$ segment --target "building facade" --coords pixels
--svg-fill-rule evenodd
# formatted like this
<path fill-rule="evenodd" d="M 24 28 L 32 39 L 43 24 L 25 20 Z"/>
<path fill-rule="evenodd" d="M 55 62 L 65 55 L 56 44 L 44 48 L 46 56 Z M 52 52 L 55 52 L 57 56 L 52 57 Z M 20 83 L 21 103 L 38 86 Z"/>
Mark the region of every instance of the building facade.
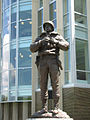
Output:
<path fill-rule="evenodd" d="M 60 80 L 60 108 L 68 113 L 75 120 L 90 120 L 90 94 L 89 96 L 90 88 L 90 15 L 89 13 L 90 9 L 89 4 L 90 6 L 90 0 L 0 0 L 0 120 L 24 120 L 29 117 L 33 113 L 41 108 L 40 93 L 39 74 L 35 62 L 36 57 L 37 53 L 31 55 L 29 48 L 31 42 L 35 40 L 35 39 L 43 30 L 43 22 L 50 20 L 54 22 L 55 30 L 59 33 L 68 41 L 70 45 L 70 49 L 66 52 L 60 51 L 60 59 L 62 62 L 63 67 L 63 71 L 61 71 Z M 49 105 L 49 109 L 53 108 L 52 91 L 50 80 L 49 81 L 48 87 L 49 91 L 49 102 L 48 100 Z"/>
<path fill-rule="evenodd" d="M 2 120 L 7 120 L 5 119 L 12 120 L 24 120 L 30 116 L 31 112 L 32 91 L 32 62 L 31 53 L 29 49 L 30 44 L 32 41 L 32 1 L 30 0 L 0 0 L 1 9 L 0 10 L 0 22 L 1 20 L 0 29 L 1 33 L 0 42 L 0 101 L 2 109 L 2 115 Z"/>

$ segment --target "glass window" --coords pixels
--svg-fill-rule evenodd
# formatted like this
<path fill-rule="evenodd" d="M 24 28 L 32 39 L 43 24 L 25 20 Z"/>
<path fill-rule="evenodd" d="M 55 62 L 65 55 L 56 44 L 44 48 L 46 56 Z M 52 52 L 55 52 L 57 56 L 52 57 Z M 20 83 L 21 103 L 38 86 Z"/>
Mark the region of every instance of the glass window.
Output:
<path fill-rule="evenodd" d="M 19 23 L 19 37 L 30 37 L 32 34 L 32 21 L 23 21 Z"/>
<path fill-rule="evenodd" d="M 68 38 L 70 35 L 70 31 L 69 26 L 65 26 L 67 27 L 64 27 L 64 38 Z"/>
<path fill-rule="evenodd" d="M 23 43 L 19 43 L 19 49 L 18 58 L 19 62 L 18 60 L 18 66 L 21 67 L 31 67 L 32 62 L 31 59 L 31 54 L 29 46 L 30 46 L 30 42 L 21 42 Z"/>
<path fill-rule="evenodd" d="M 10 0 L 3 0 L 3 9 L 7 8 L 9 6 L 10 2 Z"/>
<path fill-rule="evenodd" d="M 16 91 L 12 90 L 12 92 L 10 89 L 9 94 L 9 100 L 11 101 L 15 100 L 16 95 Z"/>
<path fill-rule="evenodd" d="M 9 12 L 10 12 L 9 8 L 5 10 L 3 14 L 3 27 L 4 27 L 10 23 L 9 18 Z"/>
<path fill-rule="evenodd" d="M 2 68 L 3 70 L 4 71 L 8 69 L 9 69 L 9 51 L 10 47 L 8 43 L 7 45 L 3 46 L 2 54 L 3 64 Z"/>
<path fill-rule="evenodd" d="M 43 9 L 40 9 L 38 12 L 38 35 L 40 35 L 43 29 Z"/>
<path fill-rule="evenodd" d="M 54 2 L 50 4 L 49 8 L 50 20 L 53 21 L 55 28 L 56 30 L 56 1 L 54 1 Z"/>
<path fill-rule="evenodd" d="M 19 15 L 19 19 L 20 21 L 25 20 L 31 20 L 32 18 L 32 6 L 31 2 L 25 2 L 27 3 L 20 4 L 20 7 L 19 12 L 20 10 Z"/>
<path fill-rule="evenodd" d="M 18 85 L 31 85 L 32 77 L 32 69 L 30 68 L 26 68 L 28 69 L 19 69 L 18 72 L 18 78 L 19 76 L 18 81 Z"/>
<path fill-rule="evenodd" d="M 50 5 L 50 19 L 51 21 L 56 18 L 56 1 L 51 4 Z"/>
<path fill-rule="evenodd" d="M 88 70 L 88 42 L 84 40 L 80 40 L 76 39 L 76 68 L 79 70 Z"/>
<path fill-rule="evenodd" d="M 76 39 L 76 62 L 77 76 L 78 82 L 84 83 L 82 82 L 86 83 L 84 82 L 88 83 L 88 81 L 90 81 L 89 79 L 90 75 L 90 73 L 87 72 L 89 69 L 88 65 L 89 67 L 88 54 L 88 42 L 84 40 L 82 40 Z"/>
<path fill-rule="evenodd" d="M 75 20 L 76 24 L 81 25 L 87 26 L 87 17 L 82 15 L 76 14 L 75 15 Z"/>
<path fill-rule="evenodd" d="M 10 40 L 9 37 L 10 36 L 9 33 L 9 26 L 8 26 L 4 28 L 3 29 L 3 33 L 2 34 L 3 36 L 2 41 L 2 45 L 4 45 L 10 42 L 8 41 Z"/>
<path fill-rule="evenodd" d="M 68 24 L 69 24 L 69 14 L 65 14 L 67 15 L 64 15 L 64 26 Z"/>
<path fill-rule="evenodd" d="M 43 7 L 43 0 L 40 0 L 40 8 Z"/>
<path fill-rule="evenodd" d="M 88 33 L 87 28 L 82 27 L 78 26 L 76 26 L 75 29 L 75 37 L 78 38 L 84 39 L 88 39 Z"/>
<path fill-rule="evenodd" d="M 3 91 L 7 92 L 8 88 L 8 84 L 9 76 L 9 71 L 5 71 L 7 72 L 2 72 L 2 91 Z"/>
<path fill-rule="evenodd" d="M 16 20 L 16 8 L 17 10 L 16 6 L 13 6 L 11 9 L 11 22 L 17 21 Z"/>
<path fill-rule="evenodd" d="M 79 13 L 86 14 L 86 0 L 74 0 L 74 4 L 75 6 L 74 7 L 75 11 Z"/>
<path fill-rule="evenodd" d="M 64 14 L 68 12 L 69 12 L 69 6 L 68 5 L 69 1 L 68 0 L 64 0 L 63 4 L 63 8 Z"/>
<path fill-rule="evenodd" d="M 18 0 L 11 0 L 11 3 L 14 3 Z"/>
<path fill-rule="evenodd" d="M 14 70 L 10 70 L 9 75 L 9 84 L 10 90 L 15 90 L 15 85 L 16 73 L 16 69 L 12 69 Z"/>
<path fill-rule="evenodd" d="M 12 23 L 14 24 L 11 24 L 11 41 L 16 39 L 16 23 Z"/>
<path fill-rule="evenodd" d="M 1 101 L 8 101 L 8 92 L 6 91 L 2 91 L 1 96 Z"/>
<path fill-rule="evenodd" d="M 10 69 L 12 69 L 16 68 L 16 43 L 10 43 Z"/>

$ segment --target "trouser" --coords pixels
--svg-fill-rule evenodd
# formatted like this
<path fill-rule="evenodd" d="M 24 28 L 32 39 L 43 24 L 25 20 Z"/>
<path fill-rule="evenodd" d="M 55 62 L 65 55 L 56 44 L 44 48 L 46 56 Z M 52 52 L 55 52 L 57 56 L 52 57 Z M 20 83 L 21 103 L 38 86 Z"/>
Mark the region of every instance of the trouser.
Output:
<path fill-rule="evenodd" d="M 60 95 L 59 92 L 59 76 L 60 72 L 59 71 L 59 67 L 57 63 L 57 60 L 55 55 L 45 55 L 41 57 L 40 58 L 40 62 L 39 66 L 40 74 L 40 84 L 41 94 L 42 106 L 43 108 L 47 107 L 48 92 L 47 86 L 48 82 L 48 74 L 50 75 L 51 83 L 53 91 L 54 106 L 55 109 L 58 108 Z"/>

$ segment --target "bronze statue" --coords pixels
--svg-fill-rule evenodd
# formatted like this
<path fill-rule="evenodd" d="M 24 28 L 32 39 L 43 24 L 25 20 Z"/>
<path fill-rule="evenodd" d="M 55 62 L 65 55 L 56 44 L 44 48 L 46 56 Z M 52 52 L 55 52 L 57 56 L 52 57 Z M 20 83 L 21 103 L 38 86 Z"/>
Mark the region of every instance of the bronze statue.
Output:
<path fill-rule="evenodd" d="M 35 42 L 34 42 L 30 45 L 30 49 L 32 53 L 33 53 L 38 51 L 38 55 L 36 59 L 36 64 L 39 70 L 40 74 L 40 85 L 41 93 L 42 107 L 42 111 L 41 109 L 40 114 L 47 113 L 48 111 L 47 107 L 48 93 L 47 87 L 48 79 L 48 75 L 50 75 L 52 88 L 53 90 L 54 107 L 54 108 L 53 112 L 57 113 L 59 109 L 59 100 L 60 96 L 59 89 L 59 82 L 60 68 L 61 70 L 63 69 L 62 66 L 61 61 L 59 59 L 59 51 L 60 49 L 66 51 L 69 49 L 69 44 L 61 35 L 56 32 L 54 32 L 54 25 L 52 21 L 48 21 L 43 24 L 44 32 L 42 32 L 40 36 L 36 38 Z"/>

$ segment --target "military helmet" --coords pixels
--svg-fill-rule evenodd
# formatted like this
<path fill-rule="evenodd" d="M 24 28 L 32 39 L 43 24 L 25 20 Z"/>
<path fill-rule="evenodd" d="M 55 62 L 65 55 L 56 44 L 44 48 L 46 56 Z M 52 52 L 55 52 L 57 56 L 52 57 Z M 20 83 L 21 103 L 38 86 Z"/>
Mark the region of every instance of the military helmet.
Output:
<path fill-rule="evenodd" d="M 45 26 L 46 24 L 50 24 L 52 28 L 52 31 L 54 31 L 54 25 L 52 21 L 46 21 L 43 25 L 44 30 L 45 30 Z"/>

